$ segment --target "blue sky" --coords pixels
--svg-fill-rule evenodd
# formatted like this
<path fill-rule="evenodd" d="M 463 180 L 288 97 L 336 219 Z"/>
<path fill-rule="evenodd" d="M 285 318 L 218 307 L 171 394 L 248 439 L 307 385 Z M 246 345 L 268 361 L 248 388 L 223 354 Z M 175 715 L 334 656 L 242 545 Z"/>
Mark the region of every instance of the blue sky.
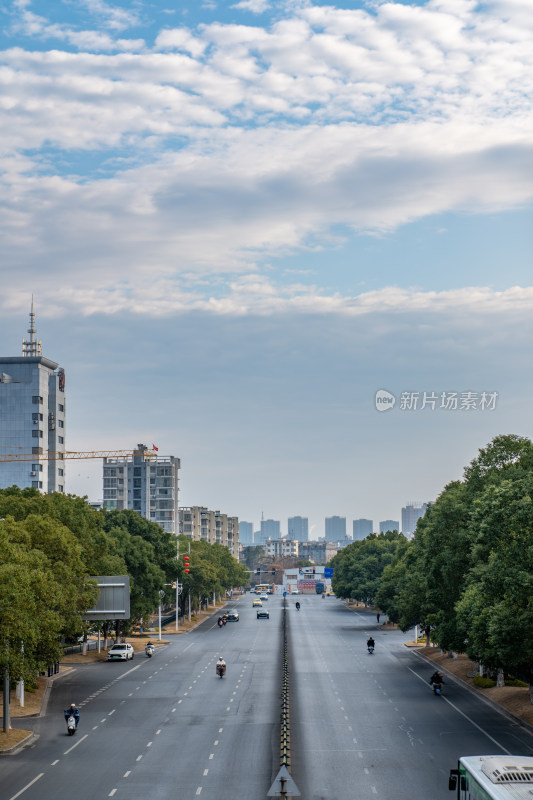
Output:
<path fill-rule="evenodd" d="M 207 505 L 258 523 L 261 513 L 283 521 L 292 514 L 308 515 L 318 536 L 325 516 L 397 518 L 406 501 L 433 499 L 496 433 L 531 435 L 531 344 L 533 300 L 532 167 L 533 12 L 529 0 L 322 3 L 303 0 L 179 3 L 15 0 L 0 8 L 0 238 L 1 248 L 0 339 L 4 356 L 18 353 L 33 292 L 44 352 L 68 370 L 69 449 L 129 448 L 143 441 L 182 458 L 182 503 Z M 448 392 L 498 393 L 494 410 L 400 409 L 401 392 Z M 72 462 L 68 490 L 100 498 L 99 461 Z M 390 390 L 399 400 L 390 412 L 378 413 L 374 398 L 378 389 Z"/>

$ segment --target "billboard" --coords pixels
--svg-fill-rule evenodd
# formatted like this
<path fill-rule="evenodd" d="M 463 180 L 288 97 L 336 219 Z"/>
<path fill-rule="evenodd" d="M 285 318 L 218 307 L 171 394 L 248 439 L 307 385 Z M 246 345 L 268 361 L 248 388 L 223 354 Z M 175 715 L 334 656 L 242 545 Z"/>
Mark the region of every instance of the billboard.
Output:
<path fill-rule="evenodd" d="M 99 594 L 94 607 L 86 611 L 82 618 L 86 621 L 100 620 L 105 621 L 110 620 L 129 619 L 130 615 L 130 579 L 128 575 L 123 575 L 119 576 L 90 576 L 98 582 Z"/>

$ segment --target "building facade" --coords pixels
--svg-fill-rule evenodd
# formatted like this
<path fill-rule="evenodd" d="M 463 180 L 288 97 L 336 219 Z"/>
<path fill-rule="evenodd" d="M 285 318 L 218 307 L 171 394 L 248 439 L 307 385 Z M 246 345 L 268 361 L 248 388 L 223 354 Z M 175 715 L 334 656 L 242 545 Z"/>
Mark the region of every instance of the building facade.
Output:
<path fill-rule="evenodd" d="M 386 520 L 379 523 L 379 533 L 385 533 L 389 531 L 395 531 L 399 532 L 399 521 L 393 520 Z"/>
<path fill-rule="evenodd" d="M 299 547 L 300 541 L 286 538 L 279 538 L 281 539 L 267 540 L 264 546 L 266 554 L 267 555 L 272 558 L 279 557 L 281 558 L 286 557 L 297 557 L 299 552 Z"/>
<path fill-rule="evenodd" d="M 412 503 L 402 508 L 401 516 L 402 518 L 402 534 L 414 534 L 418 520 L 419 519 L 424 516 L 428 506 L 426 503 Z"/>
<path fill-rule="evenodd" d="M 373 532 L 373 520 L 363 519 L 353 520 L 353 540 L 360 540 L 364 539 Z"/>
<path fill-rule="evenodd" d="M 344 541 L 346 538 L 346 517 L 333 516 L 325 519 L 325 540 L 328 542 L 333 542 Z"/>
<path fill-rule="evenodd" d="M 262 519 L 260 525 L 260 531 L 255 533 L 254 538 L 255 543 L 262 545 L 269 539 L 277 539 L 281 538 L 280 521 L 269 519 Z"/>
<path fill-rule="evenodd" d="M 30 340 L 22 340 L 22 357 L 0 357 L 0 453 L 4 456 L 19 456 L 18 460 L 0 461 L 0 489 L 15 485 L 21 488 L 33 487 L 43 492 L 65 492 L 65 460 L 66 418 L 65 371 L 55 362 L 42 356 L 42 344 L 35 339 L 33 304 L 30 316 Z"/>
<path fill-rule="evenodd" d="M 144 444 L 138 444 L 133 456 L 103 458 L 103 505 L 105 509 L 132 509 L 147 519 L 159 525 L 168 532 L 177 534 L 178 516 L 178 487 L 180 460 L 173 456 L 161 456 L 153 454 Z"/>
<path fill-rule="evenodd" d="M 218 511 L 209 510 L 207 507 L 184 507 L 179 509 L 179 532 L 195 541 L 204 540 L 211 544 L 217 543 L 228 548 L 231 554 L 238 560 L 239 556 L 239 522 L 237 517 L 232 517 Z"/>
<path fill-rule="evenodd" d="M 325 541 L 309 541 L 300 543 L 299 544 L 299 554 L 300 558 L 315 564 L 325 564 L 330 562 L 338 552 L 338 548 L 333 543 Z"/>
<path fill-rule="evenodd" d="M 288 518 L 288 538 L 302 542 L 304 541 L 308 541 L 308 517 L 295 516 L 295 517 Z"/>
<path fill-rule="evenodd" d="M 253 523 L 245 521 L 239 521 L 239 541 L 241 545 L 245 546 L 249 546 L 254 544 L 254 540 Z"/>

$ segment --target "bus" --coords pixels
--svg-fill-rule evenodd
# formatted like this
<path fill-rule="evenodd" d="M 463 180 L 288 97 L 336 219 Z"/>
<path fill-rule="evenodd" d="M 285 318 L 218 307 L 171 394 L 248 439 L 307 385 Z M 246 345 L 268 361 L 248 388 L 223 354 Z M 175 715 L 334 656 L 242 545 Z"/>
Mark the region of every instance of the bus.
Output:
<path fill-rule="evenodd" d="M 485 755 L 462 757 L 458 760 L 458 768 L 450 771 L 449 789 L 456 792 L 456 800 L 530 800 L 533 795 L 533 757 L 517 756 L 512 755 L 496 756 Z"/>
<path fill-rule="evenodd" d="M 264 583 L 266 584 L 257 584 L 254 588 L 255 593 L 258 594 L 273 594 L 273 584 L 268 584 Z"/>

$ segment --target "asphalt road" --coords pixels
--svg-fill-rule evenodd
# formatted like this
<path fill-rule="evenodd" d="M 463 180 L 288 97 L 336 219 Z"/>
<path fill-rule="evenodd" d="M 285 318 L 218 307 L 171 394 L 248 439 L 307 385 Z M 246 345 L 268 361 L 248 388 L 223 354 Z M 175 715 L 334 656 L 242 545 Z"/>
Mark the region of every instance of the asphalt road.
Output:
<path fill-rule="evenodd" d="M 295 747 L 292 772 L 305 800 L 332 800 L 393 798 L 397 800 L 449 800 L 448 775 L 460 755 L 512 753 L 516 755 L 530 755 L 533 751 L 533 736 L 521 726 L 513 722 L 458 683 L 450 681 L 439 698 L 433 694 L 428 682 L 434 668 L 403 645 L 413 635 L 379 629 L 374 613 L 366 610 L 351 611 L 335 598 L 299 597 L 301 609 L 298 613 L 294 606 L 295 598 L 290 598 L 289 624 L 295 703 L 292 740 Z M 374 655 L 367 653 L 366 642 L 371 632 L 376 642 Z"/>
<path fill-rule="evenodd" d="M 99 798 L 147 798 L 151 800 L 202 797 L 230 800 L 240 797 L 264 798 L 277 771 L 280 673 L 272 667 L 279 664 L 281 651 L 280 620 L 281 599 L 272 599 L 273 614 L 271 620 L 257 620 L 250 595 L 233 604 L 241 612 L 241 620 L 219 629 L 212 618 L 189 634 L 177 636 L 172 644 L 158 650 L 151 660 L 139 655 L 127 663 L 98 663 L 81 667 L 55 682 L 45 717 L 35 720 L 35 732 L 40 735 L 36 744 L 14 756 L 0 758 L 0 799 L 27 800 L 95 800 Z M 80 705 L 81 719 L 75 737 L 68 737 L 62 711 L 73 701 Z M 222 680 L 215 675 L 215 664 L 219 654 L 227 661 L 227 674 Z"/>
<path fill-rule="evenodd" d="M 0 800 L 99 800 L 107 797 L 150 800 L 207 798 L 213 800 L 264 800 L 279 767 L 280 670 L 282 598 L 269 598 L 270 620 L 257 620 L 250 594 L 234 603 L 242 619 L 219 630 L 213 619 L 157 651 L 152 659 L 137 655 L 133 662 L 84 664 L 55 683 L 45 716 L 31 721 L 40 739 L 31 747 L 0 759 Z M 408 634 L 380 631 L 371 612 L 352 612 L 336 599 L 300 595 L 301 612 L 295 611 L 295 598 L 288 598 L 289 648 L 292 679 L 292 774 L 304 800 L 390 799 L 451 800 L 446 780 L 459 755 L 486 753 L 533 753 L 533 736 L 457 684 L 449 683 L 442 697 L 434 697 L 427 682 L 432 669 L 404 646 Z M 81 706 L 81 722 L 75 737 L 67 737 L 62 711 L 72 700 Z M 215 676 L 215 662 L 222 653 L 229 667 L 223 680 Z M 367 654 L 365 643 L 371 630 L 377 643 L 373 656 Z M 28 727 L 28 719 L 16 724 Z"/>

